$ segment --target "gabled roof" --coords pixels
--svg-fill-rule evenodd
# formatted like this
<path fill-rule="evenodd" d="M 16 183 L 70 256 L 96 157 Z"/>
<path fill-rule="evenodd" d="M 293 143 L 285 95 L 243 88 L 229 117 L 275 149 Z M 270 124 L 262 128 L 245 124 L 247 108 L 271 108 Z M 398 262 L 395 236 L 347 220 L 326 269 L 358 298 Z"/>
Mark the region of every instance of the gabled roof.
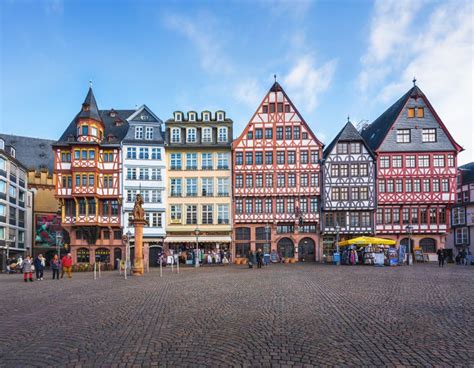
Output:
<path fill-rule="evenodd" d="M 463 185 L 467 184 L 474 183 L 474 161 L 470 163 L 466 164 L 458 168 L 461 172 L 462 183 Z"/>
<path fill-rule="evenodd" d="M 364 129 L 362 130 L 361 134 L 369 146 L 373 151 L 377 150 L 384 140 L 387 134 L 399 116 L 410 97 L 423 99 L 440 126 L 444 131 L 453 145 L 458 151 L 458 152 L 463 150 L 461 146 L 456 143 L 445 126 L 425 95 L 418 86 L 414 85 L 413 87 L 383 113 L 374 121 Z"/>
<path fill-rule="evenodd" d="M 97 121 L 101 121 L 101 116 L 100 116 L 96 100 L 91 87 L 89 87 L 89 89 L 85 99 L 82 105 L 83 107 L 77 118 L 89 118 Z"/>
<path fill-rule="evenodd" d="M 144 104 L 143 105 L 136 109 L 133 114 L 128 117 L 127 120 L 130 121 L 134 120 L 136 118 L 141 114 L 143 110 L 146 110 L 150 116 L 152 116 L 154 120 L 158 123 L 163 123 L 161 119 L 154 114 L 153 111 Z"/>
<path fill-rule="evenodd" d="M 54 155 L 52 150 L 52 146 L 55 141 L 48 139 L 43 139 L 21 136 L 4 134 L 0 134 L 0 138 L 4 140 L 6 144 L 14 147 L 16 151 L 16 159 L 24 165 L 29 170 L 37 170 L 46 169 L 51 173 L 53 172 L 54 164 Z"/>
<path fill-rule="evenodd" d="M 323 158 L 326 158 L 328 156 L 339 141 L 359 141 L 363 143 L 366 147 L 371 155 L 374 156 L 373 152 L 367 144 L 364 139 L 354 126 L 349 120 L 346 124 L 331 142 L 326 148 L 323 153 Z"/>

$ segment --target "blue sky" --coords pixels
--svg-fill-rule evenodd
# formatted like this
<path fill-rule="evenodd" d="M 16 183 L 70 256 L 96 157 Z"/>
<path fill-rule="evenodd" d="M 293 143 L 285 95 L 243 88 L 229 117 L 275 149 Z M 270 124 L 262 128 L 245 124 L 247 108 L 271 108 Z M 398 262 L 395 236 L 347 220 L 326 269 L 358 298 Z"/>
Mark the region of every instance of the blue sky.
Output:
<path fill-rule="evenodd" d="M 176 110 L 225 110 L 234 121 L 235 137 L 240 133 L 272 83 L 274 73 L 318 137 L 327 144 L 343 125 L 349 114 L 354 123 L 365 120 L 372 121 L 412 86 L 411 79 L 416 75 L 418 82 L 458 142 L 468 149 L 460 157 L 461 163 L 474 160 L 472 146 L 473 141 L 473 5 L 466 1 L 443 2 L 392 0 L 378 2 L 362 1 L 267 1 L 47 1 L 3 0 L 1 4 L 1 132 L 56 139 L 78 111 L 87 91 L 90 78 L 100 108 L 132 108 L 136 105 L 146 104 L 165 121 Z"/>

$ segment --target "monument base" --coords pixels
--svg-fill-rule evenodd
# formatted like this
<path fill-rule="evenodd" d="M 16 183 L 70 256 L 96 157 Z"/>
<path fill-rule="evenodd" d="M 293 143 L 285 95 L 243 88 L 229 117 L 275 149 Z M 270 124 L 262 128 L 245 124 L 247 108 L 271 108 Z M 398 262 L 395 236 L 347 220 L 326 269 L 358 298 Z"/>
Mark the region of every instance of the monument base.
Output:
<path fill-rule="evenodd" d="M 136 262 L 132 268 L 132 271 L 133 275 L 137 276 L 141 276 L 144 275 L 144 268 L 142 263 L 141 262 Z"/>

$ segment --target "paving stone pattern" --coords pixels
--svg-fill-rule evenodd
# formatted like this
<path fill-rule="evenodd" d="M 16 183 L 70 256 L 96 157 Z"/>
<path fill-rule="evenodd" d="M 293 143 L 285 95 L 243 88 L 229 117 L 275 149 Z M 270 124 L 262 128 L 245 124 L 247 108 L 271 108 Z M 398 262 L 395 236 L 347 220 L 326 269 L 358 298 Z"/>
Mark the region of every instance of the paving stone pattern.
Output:
<path fill-rule="evenodd" d="M 274 265 L 261 269 L 250 270 L 242 266 L 204 267 L 200 269 L 182 268 L 179 275 L 166 268 L 162 279 L 155 268 L 141 278 L 135 277 L 126 281 L 115 272 L 103 273 L 101 279 L 94 281 L 91 273 L 74 274 L 73 279 L 51 280 L 50 272 L 46 274 L 47 280 L 24 283 L 19 275 L 0 275 L 0 367 L 62 366 L 73 367 L 205 366 L 276 367 L 344 366 L 469 366 L 474 364 L 474 268 L 450 265 L 441 270 L 434 265 L 388 268 L 297 264 L 293 265 Z"/>

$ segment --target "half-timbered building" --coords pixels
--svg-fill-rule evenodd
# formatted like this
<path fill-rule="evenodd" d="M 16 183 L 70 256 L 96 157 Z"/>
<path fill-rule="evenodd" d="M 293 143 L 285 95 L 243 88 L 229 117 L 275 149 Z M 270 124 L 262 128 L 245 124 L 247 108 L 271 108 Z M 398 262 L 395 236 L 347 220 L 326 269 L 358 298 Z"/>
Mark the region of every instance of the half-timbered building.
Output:
<path fill-rule="evenodd" d="M 65 245 L 70 248 L 75 263 L 92 263 L 96 260 L 112 263 L 115 258 L 123 258 L 121 216 L 122 196 L 120 183 L 121 167 L 121 142 L 128 130 L 127 119 L 135 110 L 99 110 L 91 87 L 90 88 L 80 111 L 66 129 L 58 141 L 53 146 L 54 154 L 54 172 L 57 178 L 55 192 L 57 198 L 60 202 L 62 227 L 69 233 L 70 244 Z"/>
<path fill-rule="evenodd" d="M 344 127 L 326 148 L 323 154 L 323 164 L 322 227 L 324 248 L 322 253 L 327 256 L 334 243 L 337 234 L 341 240 L 358 236 L 374 234 L 374 214 L 376 203 L 375 170 L 375 156 L 355 127 L 349 120 Z"/>
<path fill-rule="evenodd" d="M 449 210 L 456 200 L 457 155 L 462 149 L 455 141 L 426 96 L 416 84 L 414 79 L 414 86 L 379 117 L 360 133 L 377 156 L 378 207 L 376 213 L 376 232 L 405 245 L 412 239 L 411 249 L 419 247 L 426 253 L 435 253 L 438 248 L 444 248 L 449 225 Z"/>
<path fill-rule="evenodd" d="M 242 133 L 233 143 L 233 152 L 234 228 L 233 251 L 236 257 L 246 257 L 250 249 L 254 251 L 260 249 L 265 253 L 277 252 L 283 257 L 310 260 L 319 260 L 319 210 L 320 188 L 320 160 L 322 156 L 322 145 L 291 101 L 279 83 L 276 81 L 265 96 Z"/>

